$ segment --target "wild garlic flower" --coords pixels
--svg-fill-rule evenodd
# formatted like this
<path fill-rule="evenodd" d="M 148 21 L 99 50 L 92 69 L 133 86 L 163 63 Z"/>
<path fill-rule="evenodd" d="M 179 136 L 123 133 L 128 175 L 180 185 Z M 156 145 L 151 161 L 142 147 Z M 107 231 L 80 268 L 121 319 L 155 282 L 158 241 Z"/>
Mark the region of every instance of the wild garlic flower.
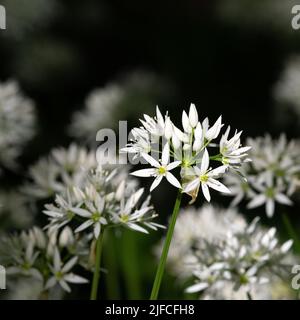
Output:
<path fill-rule="evenodd" d="M 142 155 L 146 161 L 155 168 L 144 169 L 136 171 L 130 174 L 139 177 L 156 177 L 149 190 L 152 191 L 157 187 L 164 177 L 173 185 L 178 188 L 181 188 L 181 184 L 176 178 L 170 171 L 171 170 L 179 166 L 181 162 L 179 161 L 175 161 L 169 164 L 170 158 L 170 152 L 168 143 L 167 142 L 163 150 L 161 162 L 160 163 L 152 157 L 146 153 Z"/>
<path fill-rule="evenodd" d="M 4 83 L 0 83 L 0 163 L 5 166 L 12 168 L 16 166 L 16 159 L 21 153 L 24 146 L 34 135 L 35 117 L 33 102 L 27 98 L 23 96 L 16 82 L 11 81 Z"/>
<path fill-rule="evenodd" d="M 207 204 L 198 209 L 191 207 L 182 211 L 178 218 L 178 222 L 175 227 L 174 234 L 169 253 L 167 266 L 174 275 L 184 283 L 194 277 L 196 283 L 187 290 L 191 292 L 201 292 L 201 298 L 208 299 L 214 298 L 221 299 L 228 299 L 235 296 L 247 299 L 246 293 L 250 291 L 253 298 L 262 298 L 258 293 L 264 291 L 264 296 L 271 296 L 271 287 L 281 280 L 278 275 L 287 281 L 291 264 L 289 250 L 292 244 L 290 240 L 281 245 L 276 236 L 274 227 L 268 230 L 258 225 L 258 218 L 254 219 L 252 223 L 248 224 L 242 215 L 232 208 L 226 210 Z M 156 255 L 160 254 L 161 244 L 155 249 Z"/>
<path fill-rule="evenodd" d="M 245 219 L 234 208 L 228 209 L 222 209 L 216 206 L 210 204 L 206 204 L 199 209 L 192 207 L 181 210 L 176 224 L 173 237 L 168 256 L 168 267 L 173 274 L 177 277 L 183 279 L 191 277 L 192 271 L 196 260 L 194 256 L 193 249 L 202 238 L 206 239 L 211 242 L 217 239 L 224 239 L 229 231 L 234 233 L 243 231 L 246 225 Z M 155 250 L 157 256 L 159 256 L 161 249 L 161 243 Z"/>
<path fill-rule="evenodd" d="M 208 147 L 212 150 L 216 145 L 213 141 L 218 137 L 223 126 L 221 117 L 210 127 L 208 117 L 201 123 L 198 119 L 198 113 L 194 104 L 191 103 L 188 115 L 184 110 L 182 114 L 182 124 L 183 130 L 181 130 L 174 125 L 169 115 L 163 116 L 157 106 L 156 111 L 156 116 L 152 118 L 148 115 L 144 115 L 144 119 L 140 119 L 142 126 L 139 128 L 134 128 L 132 131 L 133 140 L 120 151 L 133 154 L 135 159 L 141 157 L 154 167 L 153 168 L 137 171 L 132 173 L 133 175 L 147 177 L 156 177 L 151 187 L 151 192 L 161 181 L 164 176 L 171 184 L 192 196 L 192 202 L 196 199 L 200 184 L 205 197 L 210 202 L 210 195 L 208 189 L 210 187 L 222 192 L 228 193 L 229 191 L 225 186 L 214 178 L 218 177 L 222 178 L 226 173 L 227 169 L 237 170 L 245 162 L 249 161 L 246 153 L 251 147 L 241 147 L 240 140 L 241 132 L 236 132 L 232 138 L 228 139 L 229 131 L 229 127 L 221 139 L 219 147 L 219 153 L 209 156 Z M 181 181 L 178 181 L 169 171 L 177 167 L 181 167 Z M 209 167 L 210 163 L 209 160 L 222 163 L 222 165 L 214 169 Z M 163 150 L 161 156 L 159 149 L 160 143 Z M 170 157 L 174 158 L 174 161 L 170 163 Z"/>
<path fill-rule="evenodd" d="M 95 142 L 95 138 L 98 131 L 103 128 L 107 128 L 108 122 L 111 128 L 116 129 L 118 128 L 119 119 L 136 119 L 138 111 L 142 105 L 143 110 L 151 110 L 153 105 L 157 101 L 167 100 L 165 99 L 170 96 L 170 92 L 175 92 L 169 82 L 153 73 L 141 70 L 137 70 L 121 76 L 117 78 L 114 82 L 108 84 L 102 88 L 96 88 L 86 97 L 84 109 L 77 112 L 73 116 L 69 132 L 72 137 L 78 138 L 92 143 Z"/>
<path fill-rule="evenodd" d="M 79 257 L 74 257 L 69 260 L 65 263 L 62 263 L 59 251 L 56 247 L 54 251 L 53 265 L 50 265 L 50 269 L 52 273 L 52 275 L 46 283 L 45 288 L 47 290 L 53 287 L 58 284 L 67 292 L 71 292 L 71 289 L 68 283 L 83 284 L 88 282 L 88 280 L 69 271 L 76 265 Z"/>
<path fill-rule="evenodd" d="M 81 239 L 77 238 L 75 242 L 77 247 L 74 250 L 74 245 L 66 244 L 66 237 L 63 233 L 65 229 L 60 233 L 55 233 L 45 232 L 38 227 L 34 227 L 27 232 L 23 232 L 9 236 L 2 236 L 0 239 L 0 264 L 5 265 L 6 267 L 9 283 L 14 279 L 29 277 L 33 280 L 40 282 L 41 293 L 50 289 L 57 283 L 61 285 L 63 289 L 69 292 L 69 286 L 64 282 L 77 283 L 83 283 L 87 282 L 81 278 L 69 272 L 75 265 L 85 265 L 81 262 L 88 258 L 89 245 L 86 241 L 84 245 L 87 249 L 84 257 L 80 255 L 79 247 L 82 243 Z M 69 258 L 68 262 L 62 265 L 61 253 L 58 251 L 63 252 L 63 261 Z"/>
<path fill-rule="evenodd" d="M 154 212 L 153 207 L 149 205 L 149 199 L 139 205 L 144 189 L 135 190 L 135 184 L 126 177 L 117 186 L 114 182 L 118 179 L 117 175 L 123 171 L 120 169 L 115 169 L 111 172 L 100 166 L 95 170 L 92 170 L 88 175 L 85 184 L 81 187 L 74 187 L 69 189 L 65 196 L 56 195 L 55 203 L 46 205 L 44 212 L 49 218 L 49 223 L 47 227 L 52 231 L 56 230 L 67 224 L 75 225 L 75 233 L 79 233 L 87 229 L 87 234 L 92 227 L 94 236 L 97 239 L 101 232 L 102 228 L 107 227 L 125 226 L 133 230 L 148 233 L 145 227 L 151 228 L 156 230 L 159 225 L 151 221 L 157 216 Z"/>
<path fill-rule="evenodd" d="M 291 266 L 287 262 L 288 252 L 292 245 L 292 240 L 287 241 L 281 245 L 276 235 L 276 228 L 266 230 L 258 226 L 258 222 L 259 218 L 255 218 L 250 225 L 246 226 L 242 232 L 228 232 L 225 238 L 212 241 L 203 238 L 193 247 L 194 257 L 197 261 L 194 265 L 194 270 L 195 284 L 186 289 L 187 292 L 200 292 L 204 290 L 208 290 L 218 283 L 229 282 L 233 284 L 235 290 L 243 287 L 250 295 L 254 285 L 263 285 L 271 281 L 272 277 L 278 275 L 282 277 L 287 277 Z"/>
<path fill-rule="evenodd" d="M 254 139 L 248 138 L 246 143 L 253 147 L 249 152 L 252 162 L 244 165 L 241 173 L 247 176 L 247 181 L 239 179 L 238 177 L 231 174 L 225 176 L 225 182 L 229 187 L 231 191 L 231 195 L 235 196 L 232 204 L 237 205 L 240 201 L 244 199 L 248 200 L 248 208 L 254 208 L 265 204 L 267 216 L 271 218 L 275 212 L 275 202 L 285 205 L 292 205 L 291 197 L 295 194 L 300 185 L 300 161 L 299 150 L 300 144 L 296 141 L 292 141 L 288 142 L 285 135 L 281 135 L 277 140 L 274 140 L 268 135 Z"/>
<path fill-rule="evenodd" d="M 65 192 L 68 187 L 81 186 L 86 179 L 87 172 L 97 168 L 97 163 L 95 153 L 94 151 L 90 151 L 73 143 L 67 149 L 63 148 L 59 148 L 55 149 L 51 152 L 49 157 L 40 159 L 38 162 L 29 169 L 29 174 L 31 181 L 26 184 L 23 188 L 24 192 L 29 196 L 39 199 L 43 199 L 53 197 L 56 193 L 60 194 Z"/>

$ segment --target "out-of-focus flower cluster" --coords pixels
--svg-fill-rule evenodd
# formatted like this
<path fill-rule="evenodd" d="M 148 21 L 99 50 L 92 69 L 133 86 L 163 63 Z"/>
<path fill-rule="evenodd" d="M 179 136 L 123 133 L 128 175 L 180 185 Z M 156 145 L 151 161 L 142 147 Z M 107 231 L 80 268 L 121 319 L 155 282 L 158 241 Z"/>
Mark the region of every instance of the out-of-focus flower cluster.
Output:
<path fill-rule="evenodd" d="M 181 189 L 192 197 L 192 202 L 196 199 L 200 186 L 207 201 L 211 199 L 209 188 L 225 193 L 230 193 L 227 187 L 217 180 L 219 178 L 225 175 L 229 168 L 233 170 L 239 170 L 242 164 L 249 161 L 247 155 L 247 151 L 252 147 L 242 147 L 240 140 L 241 132 L 236 132 L 229 138 L 230 126 L 222 136 L 218 145 L 214 141 L 219 135 L 223 126 L 221 116 L 217 120 L 211 127 L 209 124 L 209 119 L 205 118 L 202 123 L 198 119 L 198 113 L 194 104 L 191 104 L 188 115 L 184 110 L 182 114 L 182 124 L 183 130 L 176 127 L 168 114 L 168 112 L 164 117 L 157 106 L 156 117 L 151 117 L 145 114 L 144 119 L 140 120 L 143 125 L 139 128 L 134 128 L 132 131 L 133 140 L 121 151 L 133 154 L 133 158 L 143 157 L 153 168 L 139 170 L 132 173 L 134 175 L 140 177 L 155 177 L 154 181 L 151 186 L 150 191 L 157 187 L 164 177 L 174 186 Z M 181 183 L 170 171 L 177 167 L 181 167 Z M 222 164 L 213 169 L 211 166 L 213 162 Z M 161 142 L 163 147 L 162 154 L 159 150 Z M 170 162 L 170 157 L 174 158 L 174 162 Z M 210 155 L 207 148 L 211 148 Z"/>
<path fill-rule="evenodd" d="M 46 199 L 52 197 L 57 193 L 65 193 L 67 188 L 75 186 L 81 186 L 86 179 L 87 173 L 91 170 L 97 168 L 97 163 L 95 153 L 94 151 L 90 151 L 73 143 L 67 148 L 58 148 L 53 150 L 49 156 L 41 159 L 29 169 L 29 175 L 30 181 L 21 189 L 29 196 L 38 199 Z"/>
<path fill-rule="evenodd" d="M 72 188 L 68 188 L 65 195 L 57 195 L 54 204 L 48 204 L 44 212 L 49 218 L 49 223 L 48 228 L 51 230 L 56 230 L 69 223 L 75 224 L 75 233 L 92 228 L 95 238 L 99 237 L 102 228 L 107 227 L 124 226 L 136 231 L 147 233 L 146 227 L 156 230 L 159 225 L 151 221 L 157 216 L 154 212 L 153 208 L 150 204 L 150 197 L 147 197 L 145 201 L 141 202 L 142 196 L 144 192 L 143 188 L 136 190 L 136 182 L 124 177 L 124 171 L 117 168 L 110 170 L 99 165 L 96 170 L 91 170 L 88 174 L 85 182 L 80 186 L 75 186 Z"/>
<path fill-rule="evenodd" d="M 85 109 L 74 114 L 71 125 L 69 129 L 70 135 L 85 141 L 94 142 L 98 130 L 102 128 L 106 128 L 109 122 L 109 128 L 118 128 L 118 121 L 127 119 L 136 118 L 138 110 L 151 110 L 157 101 L 162 99 L 166 96 L 166 92 L 170 92 L 171 85 L 164 79 L 152 73 L 143 71 L 137 71 L 129 74 L 118 80 L 107 85 L 103 88 L 94 89 L 87 97 L 85 103 Z"/>
<path fill-rule="evenodd" d="M 74 265 L 81 265 L 86 266 L 86 261 L 88 258 L 89 252 L 85 237 L 74 236 L 70 228 L 66 227 L 59 233 L 47 233 L 38 227 L 34 227 L 27 232 L 24 231 L 19 234 L 8 236 L 2 236 L 0 243 L 0 263 L 6 266 L 7 276 L 8 274 L 9 288 L 18 278 L 23 279 L 30 278 L 33 283 L 37 283 L 37 287 L 34 291 L 36 295 L 35 299 L 54 294 L 60 286 L 64 291 L 71 292 L 68 283 L 86 283 L 87 280 L 73 273 Z"/>
<path fill-rule="evenodd" d="M 292 244 L 290 240 L 281 245 L 275 235 L 277 229 L 273 228 L 267 230 L 258 225 L 258 217 L 249 224 L 235 210 L 221 210 L 215 207 L 207 205 L 198 211 L 194 209 L 182 211 L 178 219 L 178 223 L 175 228 L 173 242 L 171 246 L 169 264 L 175 274 L 180 278 L 187 279 L 194 275 L 195 283 L 187 288 L 187 292 L 202 292 L 204 299 L 247 299 L 247 293 L 251 294 L 254 299 L 267 298 L 273 295 L 270 288 L 281 282 L 280 277 L 286 280 L 290 270 L 290 262 L 288 252 Z M 264 297 L 261 296 L 264 291 Z"/>
<path fill-rule="evenodd" d="M 35 115 L 33 102 L 27 98 L 23 96 L 16 82 L 11 81 L 4 83 L 0 83 L 0 164 L 7 167 L 14 168 L 16 165 L 16 159 L 21 153 L 25 144 L 33 137 L 35 124 Z"/>
<path fill-rule="evenodd" d="M 277 109 L 278 117 L 275 119 L 282 124 L 285 124 L 292 120 L 288 117 L 296 117 L 298 121 L 297 122 L 299 125 L 300 117 L 300 94 L 298 89 L 300 85 L 300 56 L 293 56 L 288 59 L 285 65 L 284 69 L 280 78 L 274 88 L 274 97 L 277 103 Z"/>
<path fill-rule="evenodd" d="M 278 139 L 273 139 L 268 135 L 253 139 L 248 137 L 247 142 L 252 148 L 249 155 L 253 161 L 245 165 L 242 171 L 247 178 L 247 182 L 234 175 L 228 175 L 225 180 L 231 191 L 231 195 L 235 196 L 231 205 L 237 205 L 243 198 L 250 200 L 247 206 L 250 209 L 263 205 L 265 205 L 267 217 L 272 217 L 275 210 L 275 202 L 285 205 L 292 205 L 291 196 L 296 192 L 299 187 L 300 181 L 300 146 L 298 141 L 287 141 L 285 135 L 281 135 Z"/>

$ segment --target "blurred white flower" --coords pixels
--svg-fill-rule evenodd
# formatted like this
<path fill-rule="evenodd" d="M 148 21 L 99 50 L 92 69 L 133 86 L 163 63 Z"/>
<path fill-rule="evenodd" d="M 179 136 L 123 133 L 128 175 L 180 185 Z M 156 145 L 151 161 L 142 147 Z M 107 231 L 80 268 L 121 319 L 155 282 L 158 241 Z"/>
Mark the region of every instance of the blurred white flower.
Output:
<path fill-rule="evenodd" d="M 289 273 L 290 266 L 287 262 L 287 254 L 291 247 L 293 242 L 289 240 L 281 245 L 278 239 L 275 235 L 277 229 L 273 228 L 266 230 L 258 226 L 258 217 L 252 223 L 244 228 L 244 230 L 234 233 L 229 230 L 223 239 L 215 239 L 212 241 L 202 238 L 193 247 L 195 261 L 193 274 L 195 278 L 195 284 L 187 288 L 188 293 L 205 291 L 217 284 L 221 286 L 223 282 L 228 282 L 232 284 L 234 290 L 239 290 L 242 286 L 250 296 L 253 288 L 270 282 L 273 277 L 279 275 L 287 277 Z"/>
<path fill-rule="evenodd" d="M 289 117 L 297 118 L 299 124 L 300 118 L 300 94 L 298 89 L 300 84 L 300 56 L 291 56 L 285 64 L 284 69 L 278 81 L 274 87 L 273 91 L 273 95 L 277 103 L 277 111 L 278 115 L 275 119 L 282 124 L 288 123 L 292 119 Z"/>
<path fill-rule="evenodd" d="M 264 183 L 253 183 L 254 188 L 261 193 L 253 195 L 251 201 L 248 203 L 247 208 L 252 209 L 265 204 L 266 208 L 266 213 L 269 218 L 273 216 L 275 208 L 275 201 L 282 204 L 287 205 L 292 205 L 292 202 L 282 191 L 283 188 L 280 188 L 280 186 L 274 186 L 272 181 L 273 179 L 270 172 L 269 172 Z"/>
<path fill-rule="evenodd" d="M 229 231 L 233 233 L 240 232 L 243 230 L 246 225 L 245 219 L 234 209 L 225 210 L 207 203 L 206 205 L 199 209 L 192 207 L 180 211 L 176 225 L 168 257 L 168 266 L 178 278 L 187 278 L 191 276 L 194 265 L 196 261 L 193 255 L 193 249 L 202 238 L 211 241 L 224 239 Z M 160 245 L 155 249 L 158 257 L 160 253 Z"/>
<path fill-rule="evenodd" d="M 266 212 L 268 217 L 272 217 L 275 210 L 275 202 L 285 205 L 292 205 L 291 197 L 296 193 L 300 185 L 299 175 L 300 171 L 300 146 L 298 141 L 292 141 L 288 142 L 284 134 L 277 139 L 273 139 L 268 135 L 253 139 L 248 137 L 247 142 L 252 148 L 249 152 L 252 162 L 245 164 L 239 174 L 247 176 L 247 182 L 235 175 L 231 174 L 225 176 L 225 182 L 229 187 L 232 192 L 231 195 L 235 196 L 232 204 L 237 205 L 241 200 L 245 199 L 249 201 L 248 208 L 254 208 L 266 203 Z"/>
<path fill-rule="evenodd" d="M 23 96 L 16 82 L 11 81 L 4 83 L 0 83 L 0 163 L 5 166 L 12 168 L 16 167 L 16 159 L 21 153 L 24 146 L 34 135 L 35 120 L 34 106 L 32 101 Z"/>
<path fill-rule="evenodd" d="M 53 287 L 58 283 L 66 292 L 71 292 L 71 289 L 68 283 L 83 284 L 88 282 L 88 280 L 69 271 L 76 265 L 78 258 L 76 257 L 71 258 L 69 261 L 63 264 L 61 260 L 60 254 L 58 249 L 56 248 L 55 247 L 53 261 L 53 265 L 50 266 L 50 269 L 53 275 L 50 277 L 45 286 L 46 291 L 47 290 Z"/>
<path fill-rule="evenodd" d="M 81 186 L 82 182 L 86 180 L 87 172 L 92 169 L 96 169 L 97 165 L 96 156 L 94 151 L 90 151 L 73 143 L 67 149 L 63 148 L 58 148 L 53 150 L 48 158 L 42 158 L 34 165 L 29 170 L 29 175 L 31 179 L 22 189 L 28 196 L 39 199 L 53 197 L 57 193 L 64 193 L 66 189 L 75 186 Z"/>

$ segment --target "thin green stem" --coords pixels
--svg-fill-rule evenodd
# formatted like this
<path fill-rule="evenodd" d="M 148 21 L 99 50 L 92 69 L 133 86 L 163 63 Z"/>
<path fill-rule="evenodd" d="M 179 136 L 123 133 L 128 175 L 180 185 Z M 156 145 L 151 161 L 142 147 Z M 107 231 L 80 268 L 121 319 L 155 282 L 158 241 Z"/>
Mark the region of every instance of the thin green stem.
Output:
<path fill-rule="evenodd" d="M 163 248 L 158 267 L 153 285 L 152 291 L 151 293 L 150 300 L 157 300 L 161 283 L 163 276 L 168 253 L 172 238 L 177 218 L 181 202 L 182 194 L 182 192 L 179 188 L 173 211 L 170 224 L 167 233 Z"/>
<path fill-rule="evenodd" d="M 247 296 L 248 300 L 253 300 L 251 293 L 248 291 L 247 292 Z"/>
<path fill-rule="evenodd" d="M 294 245 L 297 252 L 300 252 L 300 241 L 296 231 L 295 230 L 287 214 L 282 214 L 282 219 L 289 236 L 290 237 L 291 237 L 294 242 Z"/>
<path fill-rule="evenodd" d="M 98 286 L 99 284 L 100 274 L 101 256 L 103 239 L 104 231 L 104 229 L 103 229 L 98 238 L 96 244 L 96 250 L 95 265 L 93 277 L 91 292 L 90 300 L 97 300 Z"/>

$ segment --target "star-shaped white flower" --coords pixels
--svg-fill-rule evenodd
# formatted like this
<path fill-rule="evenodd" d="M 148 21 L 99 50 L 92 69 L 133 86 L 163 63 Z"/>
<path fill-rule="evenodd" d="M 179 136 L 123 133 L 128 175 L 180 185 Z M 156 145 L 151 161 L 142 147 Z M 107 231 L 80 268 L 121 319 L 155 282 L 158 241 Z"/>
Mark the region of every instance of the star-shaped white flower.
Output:
<path fill-rule="evenodd" d="M 197 189 L 196 193 L 198 193 L 198 190 L 201 184 L 202 191 L 205 198 L 209 202 L 211 198 L 210 196 L 209 187 L 214 189 L 220 192 L 226 193 L 230 193 L 230 191 L 227 187 L 214 178 L 224 173 L 229 166 L 224 165 L 212 170 L 209 169 L 209 155 L 207 149 L 205 149 L 201 163 L 200 169 L 198 166 L 193 167 L 194 175 L 195 173 L 196 178 L 186 185 L 183 192 L 189 193 Z"/>
<path fill-rule="evenodd" d="M 49 279 L 46 284 L 45 287 L 46 290 L 51 288 L 53 287 L 58 283 L 65 291 L 70 292 L 71 290 L 67 282 L 72 283 L 82 284 L 88 282 L 88 280 L 80 276 L 74 274 L 69 271 L 75 266 L 76 262 L 77 264 L 78 257 L 74 257 L 72 258 L 67 262 L 63 265 L 61 259 L 60 254 L 57 248 L 57 246 L 54 251 L 53 264 L 53 266 L 50 266 L 51 271 L 53 275 Z"/>
<path fill-rule="evenodd" d="M 255 187 L 260 193 L 253 196 L 252 200 L 248 203 L 247 208 L 250 209 L 258 207 L 264 204 L 266 209 L 266 213 L 269 218 L 273 216 L 275 209 L 275 202 L 285 205 L 291 206 L 293 204 L 291 200 L 282 192 L 281 187 L 273 184 L 273 179 L 272 174 L 269 173 L 265 175 L 266 180 L 265 183 L 258 183 L 258 182 L 254 184 Z"/>
<path fill-rule="evenodd" d="M 95 196 L 94 203 L 88 202 L 85 203 L 89 210 L 81 208 L 72 208 L 72 212 L 82 217 L 88 219 L 80 225 L 75 231 L 75 233 L 82 231 L 88 228 L 93 225 L 94 229 L 94 235 L 96 239 L 99 237 L 101 230 L 101 225 L 106 225 L 107 221 L 102 215 L 105 206 L 105 202 L 104 199 L 97 194 L 95 194 Z"/>
<path fill-rule="evenodd" d="M 159 162 L 148 154 L 144 154 L 142 155 L 145 160 L 155 168 L 149 168 L 136 171 L 130 174 L 139 177 L 156 177 L 149 190 L 152 191 L 157 187 L 164 177 L 168 180 L 169 183 L 173 185 L 177 188 L 181 188 L 181 184 L 173 174 L 169 172 L 171 170 L 179 166 L 182 161 L 176 161 L 169 163 L 170 159 L 170 152 L 169 145 L 170 144 L 166 143 L 163 149 L 161 162 Z"/>

